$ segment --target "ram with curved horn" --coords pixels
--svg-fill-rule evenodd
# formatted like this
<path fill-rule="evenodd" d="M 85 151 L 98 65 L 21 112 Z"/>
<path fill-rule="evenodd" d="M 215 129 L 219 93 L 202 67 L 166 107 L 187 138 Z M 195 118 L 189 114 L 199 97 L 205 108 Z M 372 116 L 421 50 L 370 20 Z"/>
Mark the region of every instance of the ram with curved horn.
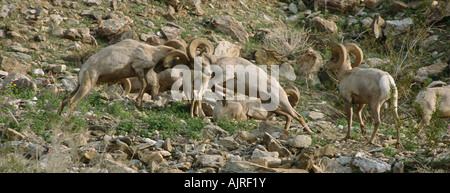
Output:
<path fill-rule="evenodd" d="M 361 49 L 355 44 L 352 43 L 344 45 L 340 44 L 336 45 L 332 48 L 332 55 L 329 61 L 325 65 L 326 70 L 337 70 L 337 76 L 339 83 L 339 91 L 345 103 L 345 107 L 348 123 L 348 131 L 345 140 L 351 138 L 352 112 L 353 114 L 352 104 L 359 104 L 357 112 L 363 136 L 367 133 L 361 115 L 362 110 L 366 104 L 370 105 L 372 111 L 372 115 L 375 121 L 374 129 L 371 137 L 368 143 L 373 144 L 381 122 L 380 115 L 380 110 L 381 106 L 385 101 L 390 100 L 391 107 L 395 118 L 397 130 L 397 146 L 400 146 L 399 131 L 400 124 L 397 111 L 397 106 L 398 95 L 396 85 L 392 76 L 388 73 L 378 69 L 370 68 L 358 68 L 363 58 L 363 54 Z M 355 61 L 352 65 L 348 56 L 348 55 L 349 52 L 356 56 Z"/>
<path fill-rule="evenodd" d="M 98 82 L 114 82 L 118 80 L 133 77 L 137 77 L 141 83 L 141 86 L 139 94 L 137 98 L 138 106 L 142 106 L 142 100 L 145 89 L 147 86 L 147 82 L 145 79 L 146 72 L 153 71 L 156 65 L 163 62 L 177 62 L 187 60 L 186 54 L 171 47 L 162 45 L 158 46 L 152 46 L 135 40 L 127 39 L 113 45 L 111 45 L 101 50 L 96 54 L 91 56 L 83 65 L 78 75 L 78 83 L 75 89 L 70 94 L 64 98 L 58 111 L 60 115 L 65 106 L 69 104 L 68 116 L 70 117 L 75 106 L 95 85 Z M 182 59 L 174 61 L 171 60 L 167 61 L 166 56 L 177 57 Z"/>
<path fill-rule="evenodd" d="M 209 54 L 213 54 L 214 50 L 214 46 L 206 39 L 202 38 L 194 38 L 189 44 L 187 48 L 187 54 L 191 62 L 192 65 L 193 63 L 195 55 L 196 56 L 201 55 L 204 53 Z"/>

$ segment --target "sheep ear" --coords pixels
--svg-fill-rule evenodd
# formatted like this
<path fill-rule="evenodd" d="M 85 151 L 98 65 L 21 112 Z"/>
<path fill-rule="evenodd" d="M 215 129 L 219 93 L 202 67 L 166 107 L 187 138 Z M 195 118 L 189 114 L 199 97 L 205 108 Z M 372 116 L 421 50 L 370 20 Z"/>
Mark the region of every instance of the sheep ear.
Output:
<path fill-rule="evenodd" d="M 194 60 L 193 59 L 197 54 L 197 50 L 198 48 L 202 49 L 202 53 L 213 54 L 214 50 L 214 48 L 212 44 L 206 39 L 202 38 L 196 38 L 190 42 L 187 48 L 187 53 L 190 60 Z"/>
<path fill-rule="evenodd" d="M 345 47 L 347 50 L 349 52 L 355 55 L 355 62 L 351 64 L 352 68 L 358 67 L 361 63 L 363 59 L 363 53 L 359 46 L 353 43 L 348 43 L 350 44 L 346 44 Z"/>
<path fill-rule="evenodd" d="M 336 70 L 342 66 L 347 59 L 347 51 L 344 45 L 340 44 L 336 44 L 338 45 L 333 46 L 331 52 L 331 57 L 329 61 L 327 62 L 326 66 L 328 66 L 328 69 L 331 70 Z"/>
<path fill-rule="evenodd" d="M 183 52 L 179 50 L 173 50 L 168 53 L 168 54 L 164 59 L 163 64 L 165 68 L 170 68 L 178 64 L 188 64 L 189 62 L 187 55 Z"/>

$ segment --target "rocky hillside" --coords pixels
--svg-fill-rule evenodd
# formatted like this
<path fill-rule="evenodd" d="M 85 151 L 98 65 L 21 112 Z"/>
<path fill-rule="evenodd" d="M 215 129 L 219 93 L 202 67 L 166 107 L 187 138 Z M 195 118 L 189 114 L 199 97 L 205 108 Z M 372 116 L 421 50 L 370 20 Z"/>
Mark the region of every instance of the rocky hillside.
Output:
<path fill-rule="evenodd" d="M 421 120 L 413 101 L 420 90 L 432 84 L 445 84 L 450 82 L 450 19 L 450 5 L 449 1 L 381 0 L 288 0 L 284 1 L 254 0 L 84 0 L 74 1 L 52 0 L 2 1 L 0 15 L 0 172 L 239 172 L 449 172 L 450 148 L 450 119 L 439 119 L 437 114 L 421 134 L 415 126 Z M 294 120 L 288 133 L 283 131 L 284 118 L 272 116 L 266 121 L 236 121 L 225 118 L 214 121 L 211 117 L 191 119 L 184 101 L 177 101 L 165 92 L 153 100 L 146 94 L 142 110 L 134 105 L 135 92 L 125 96 L 120 85 L 97 84 L 93 90 L 76 105 L 72 118 L 56 114 L 63 97 L 75 88 L 80 67 L 90 56 L 105 47 L 125 39 L 133 39 L 159 46 L 168 40 L 177 39 L 187 42 L 196 37 L 203 37 L 214 43 L 216 56 L 240 56 L 260 65 L 279 65 L 282 86 L 292 85 L 300 89 L 300 101 L 296 110 L 302 114 L 315 134 L 311 136 L 303 132 L 303 127 Z M 343 104 L 336 86 L 336 74 L 323 71 L 323 65 L 330 58 L 332 46 L 337 43 L 356 43 L 364 52 L 363 68 L 372 67 L 389 72 L 395 79 L 399 93 L 399 112 L 402 125 L 400 137 L 403 147 L 397 149 L 394 121 L 387 108 L 382 111 L 382 123 L 374 145 L 366 144 L 373 130 L 373 119 L 367 108 L 363 114 L 368 132 L 365 136 L 361 135 L 359 124 L 354 122 L 352 139 L 343 142 L 347 126 Z M 205 107 L 214 108 L 215 102 L 205 98 Z"/>

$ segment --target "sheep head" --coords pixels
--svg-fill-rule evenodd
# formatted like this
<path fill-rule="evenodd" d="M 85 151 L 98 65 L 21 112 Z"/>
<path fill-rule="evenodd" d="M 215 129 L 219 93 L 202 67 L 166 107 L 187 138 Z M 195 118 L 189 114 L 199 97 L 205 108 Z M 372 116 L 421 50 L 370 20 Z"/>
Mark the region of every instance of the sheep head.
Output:
<path fill-rule="evenodd" d="M 197 56 L 197 50 L 200 49 L 200 56 L 202 53 L 213 54 L 214 50 L 214 48 L 212 44 L 206 39 L 202 38 L 196 38 L 190 42 L 187 48 L 187 54 L 190 60 L 193 61 L 195 56 Z"/>
<path fill-rule="evenodd" d="M 347 49 L 342 44 L 338 44 L 334 46 L 333 46 L 331 50 L 331 57 L 327 63 L 325 65 L 325 69 L 330 70 L 336 70 L 340 68 L 344 63 L 346 60 L 347 62 Z"/>
<path fill-rule="evenodd" d="M 339 44 L 336 45 L 332 48 L 331 53 L 331 57 L 329 61 L 325 64 L 325 68 L 328 70 L 336 70 L 340 69 L 342 65 L 346 65 L 345 67 L 349 69 L 357 67 L 361 64 L 363 57 L 363 53 L 361 49 L 355 44 L 354 43 L 350 43 L 345 45 Z M 355 55 L 355 60 L 351 65 L 350 63 L 350 59 L 348 56 L 349 52 Z"/>
<path fill-rule="evenodd" d="M 188 64 L 189 62 L 188 56 L 185 53 L 185 52 L 175 49 L 171 51 L 170 51 L 164 59 L 163 62 L 164 67 L 167 68 L 171 68 L 178 64 Z"/>

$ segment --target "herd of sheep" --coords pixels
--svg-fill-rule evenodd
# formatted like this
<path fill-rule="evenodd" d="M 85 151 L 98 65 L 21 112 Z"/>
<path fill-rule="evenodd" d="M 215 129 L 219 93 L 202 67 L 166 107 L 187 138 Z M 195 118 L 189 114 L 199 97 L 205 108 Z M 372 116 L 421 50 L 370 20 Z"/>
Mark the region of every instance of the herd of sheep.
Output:
<path fill-rule="evenodd" d="M 75 89 L 63 99 L 57 114 L 61 114 L 65 106 L 68 105 L 68 116 L 70 117 L 76 104 L 99 82 L 106 83 L 122 83 L 125 93 L 138 92 L 137 105 L 141 107 L 144 93 L 149 93 L 153 98 L 161 92 L 181 88 L 187 99 L 191 102 L 190 111 L 191 116 L 204 116 L 201 104 L 202 97 L 206 89 L 221 91 L 223 100 L 219 101 L 214 110 L 214 117 L 227 116 L 240 120 L 245 120 L 249 117 L 263 120 L 273 113 L 286 117 L 285 130 L 287 131 L 293 118 L 300 122 L 307 134 L 314 134 L 300 114 L 294 110 L 299 100 L 299 90 L 293 86 L 283 88 L 277 80 L 262 69 L 244 58 L 238 57 L 226 57 L 213 55 L 214 47 L 208 40 L 201 38 L 196 38 L 187 45 L 183 42 L 175 40 L 169 41 L 163 45 L 155 46 L 129 39 L 107 47 L 90 57 L 83 65 L 78 75 L 78 83 Z M 373 68 L 359 68 L 363 58 L 363 51 L 355 44 L 339 44 L 332 47 L 330 60 L 325 64 L 325 70 L 336 70 L 339 83 L 339 91 L 344 102 L 347 116 L 348 130 L 345 139 L 351 138 L 352 113 L 352 104 L 358 104 L 357 113 L 362 133 L 367 133 L 361 115 L 362 110 L 367 103 L 371 108 L 375 124 L 369 143 L 373 144 L 381 122 L 380 115 L 380 109 L 384 102 L 389 101 L 396 123 L 397 137 L 397 146 L 400 146 L 399 134 L 401 125 L 397 111 L 397 100 L 398 96 L 395 81 L 389 73 Z M 442 111 L 442 117 L 450 117 L 450 86 L 434 88 L 428 88 L 420 92 L 415 101 L 423 109 L 423 118 L 418 126 L 422 129 L 430 122 L 431 116 L 437 107 Z M 238 99 L 229 100 L 224 97 L 231 92 L 232 96 L 239 95 Z M 348 53 L 352 53 L 356 58 L 352 64 Z"/>

